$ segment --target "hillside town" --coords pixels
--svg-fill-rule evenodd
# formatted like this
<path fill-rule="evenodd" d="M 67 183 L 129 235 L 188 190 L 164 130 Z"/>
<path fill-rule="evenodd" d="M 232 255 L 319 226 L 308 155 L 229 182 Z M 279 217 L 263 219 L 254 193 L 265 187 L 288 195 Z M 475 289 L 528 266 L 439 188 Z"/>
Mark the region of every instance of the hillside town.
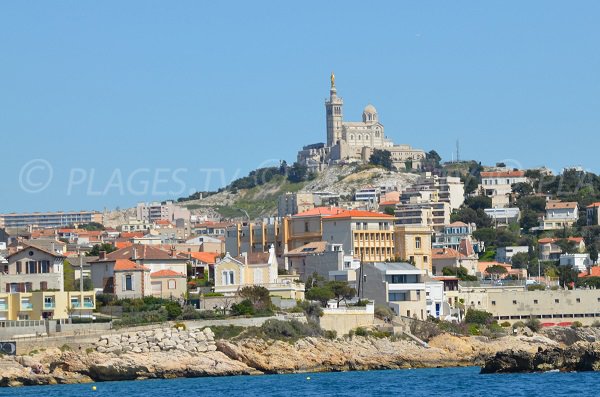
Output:
<path fill-rule="evenodd" d="M 360 122 L 344 122 L 342 105 L 332 73 L 329 98 L 325 101 L 326 143 L 304 146 L 293 166 L 273 170 L 294 183 L 306 186 L 325 171 L 352 166 L 356 173 L 376 169 L 387 174 L 410 176 L 380 183 L 368 179 L 347 195 L 335 191 L 298 189 L 281 193 L 276 200 L 276 214 L 253 219 L 244 208 L 234 216 L 196 213 L 185 199 L 141 203 L 116 220 L 102 211 L 0 213 L 0 332 L 4 339 L 30 335 L 49 335 L 85 327 L 105 330 L 117 325 L 136 325 L 182 319 L 247 316 L 278 313 L 291 315 L 306 303 L 318 305 L 322 311 L 318 321 L 323 329 L 343 335 L 358 329 L 393 329 L 406 321 L 462 324 L 471 313 L 487 313 L 493 322 L 507 328 L 535 320 L 543 327 L 600 325 L 600 267 L 597 262 L 600 245 L 600 178 L 577 168 L 567 168 L 557 175 L 546 169 L 515 169 L 503 164 L 484 166 L 474 161 L 443 161 L 435 151 L 425 152 L 405 144 L 396 145 L 384 135 L 383 123 L 373 105 L 366 106 Z M 168 311 L 138 309 L 130 302 L 154 302 Z M 243 181 L 258 179 L 251 187 L 260 187 L 261 174 L 253 173 Z M 245 190 L 236 181 L 224 190 Z M 255 298 L 266 290 L 268 305 Z"/>

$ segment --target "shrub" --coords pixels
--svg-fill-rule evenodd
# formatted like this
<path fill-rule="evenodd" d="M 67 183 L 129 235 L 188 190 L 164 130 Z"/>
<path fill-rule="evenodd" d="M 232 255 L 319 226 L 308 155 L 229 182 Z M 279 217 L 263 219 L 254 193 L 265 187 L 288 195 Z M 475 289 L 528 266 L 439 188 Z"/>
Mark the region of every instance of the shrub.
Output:
<path fill-rule="evenodd" d="M 60 351 L 63 352 L 70 351 L 73 349 L 67 344 L 63 344 L 63 345 L 59 347 Z"/>
<path fill-rule="evenodd" d="M 526 325 L 525 323 L 521 321 L 516 321 L 518 322 L 513 323 L 512 327 L 513 329 L 526 327 Z"/>
<path fill-rule="evenodd" d="M 579 321 L 574 321 L 571 326 L 571 328 L 574 328 L 572 329 L 583 327 L 583 324 Z"/>
<path fill-rule="evenodd" d="M 307 301 L 303 301 L 299 303 L 298 304 L 298 308 L 299 307 L 303 310 L 308 319 L 316 320 L 323 315 L 323 309 L 319 303 L 311 302 Z"/>
<path fill-rule="evenodd" d="M 252 329 L 259 337 L 261 336 L 268 339 L 285 340 L 292 341 L 305 337 L 317 337 L 323 335 L 323 331 L 316 322 L 309 321 L 308 323 L 302 323 L 296 320 L 286 321 L 271 319 L 265 322 L 262 326 L 257 329 Z"/>
<path fill-rule="evenodd" d="M 215 339 L 231 339 L 236 337 L 240 335 L 246 328 L 239 326 L 229 325 L 227 326 L 215 326 L 211 327 L 212 332 L 213 331 Z"/>
<path fill-rule="evenodd" d="M 471 335 L 480 335 L 480 332 L 478 324 L 472 323 L 468 325 L 468 333 Z"/>
<path fill-rule="evenodd" d="M 536 318 L 531 318 L 524 324 L 534 332 L 540 332 L 538 331 L 542 328 L 540 320 Z"/>
<path fill-rule="evenodd" d="M 182 313 L 182 309 L 180 305 L 176 302 L 172 301 L 168 301 L 164 306 L 166 310 L 168 320 L 172 320 L 176 319 L 180 317 Z"/>
<path fill-rule="evenodd" d="M 600 328 L 600 320 L 595 320 L 592 324 L 591 326 L 593 327 Z"/>
<path fill-rule="evenodd" d="M 86 348 L 86 354 L 88 354 L 88 355 L 92 353 L 93 351 L 94 353 L 94 349 L 90 347 L 88 348 Z"/>
<path fill-rule="evenodd" d="M 221 293 L 219 293 L 213 292 L 209 292 L 207 293 L 203 293 L 204 297 L 221 297 L 225 295 Z"/>
<path fill-rule="evenodd" d="M 249 299 L 245 299 L 239 303 L 231 305 L 231 312 L 232 314 L 237 316 L 246 315 L 252 315 L 256 312 L 252 303 Z"/>
<path fill-rule="evenodd" d="M 465 322 L 469 324 L 474 324 L 485 325 L 490 324 L 493 320 L 493 316 L 491 313 L 484 311 L 472 309 L 468 309 L 465 318 Z"/>
<path fill-rule="evenodd" d="M 410 330 L 411 334 L 422 340 L 426 341 L 430 340 L 441 333 L 440 329 L 436 323 L 429 321 L 412 321 L 410 324 Z"/>
<path fill-rule="evenodd" d="M 501 323 L 500 326 L 506 328 L 512 327 L 511 326 L 510 322 L 506 321 L 505 321 Z"/>
<path fill-rule="evenodd" d="M 180 330 L 186 330 L 187 328 L 185 324 L 180 322 L 178 322 L 173 325 L 173 328 Z"/>
<path fill-rule="evenodd" d="M 362 327 L 358 327 L 357 329 L 356 327 L 354 334 L 357 336 L 361 336 L 365 337 L 369 335 L 368 331 L 366 329 Z"/>
<path fill-rule="evenodd" d="M 332 340 L 336 339 L 337 335 L 337 332 L 334 330 L 326 330 L 323 332 L 323 336 L 326 338 L 330 340 Z"/>

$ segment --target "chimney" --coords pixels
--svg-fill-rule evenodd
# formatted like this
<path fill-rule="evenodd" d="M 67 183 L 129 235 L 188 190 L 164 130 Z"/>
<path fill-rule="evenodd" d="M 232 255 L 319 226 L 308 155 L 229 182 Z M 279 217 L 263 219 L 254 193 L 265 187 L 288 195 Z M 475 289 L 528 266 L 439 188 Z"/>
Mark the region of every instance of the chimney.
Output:
<path fill-rule="evenodd" d="M 99 260 L 102 260 L 106 259 L 106 251 L 99 251 Z"/>
<path fill-rule="evenodd" d="M 133 252 L 132 259 L 133 261 L 137 260 L 137 248 L 135 247 L 133 247 Z"/>

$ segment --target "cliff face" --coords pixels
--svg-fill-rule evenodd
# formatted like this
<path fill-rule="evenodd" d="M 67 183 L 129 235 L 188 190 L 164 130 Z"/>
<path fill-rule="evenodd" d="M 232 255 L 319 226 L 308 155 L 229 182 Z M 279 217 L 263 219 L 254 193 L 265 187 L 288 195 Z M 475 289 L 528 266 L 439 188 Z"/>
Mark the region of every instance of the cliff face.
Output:
<path fill-rule="evenodd" d="M 294 343 L 248 339 L 236 341 L 215 341 L 211 330 L 178 331 L 170 329 L 157 330 L 101 337 L 93 348 L 86 351 L 61 351 L 57 349 L 51 349 L 29 356 L 0 358 L 0 386 L 10 386 L 79 383 L 98 381 L 186 377 L 241 375 L 269 373 L 280 373 L 387 369 L 476 365 L 484 359 L 506 348 L 511 347 L 533 353 L 542 347 L 555 347 L 556 343 L 544 337 L 507 337 L 495 340 L 441 335 L 431 340 L 427 349 L 410 341 L 356 337 L 349 339 L 330 340 L 318 338 L 305 338 Z"/>

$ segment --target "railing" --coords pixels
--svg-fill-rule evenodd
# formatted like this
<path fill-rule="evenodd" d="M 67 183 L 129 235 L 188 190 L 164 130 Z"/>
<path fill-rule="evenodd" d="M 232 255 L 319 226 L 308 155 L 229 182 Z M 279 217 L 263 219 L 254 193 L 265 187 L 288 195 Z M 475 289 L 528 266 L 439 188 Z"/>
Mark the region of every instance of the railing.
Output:
<path fill-rule="evenodd" d="M 44 309 L 54 309 L 56 305 L 55 306 L 55 302 L 45 302 L 44 305 Z"/>
<path fill-rule="evenodd" d="M 3 311 L 8 310 L 8 305 L 6 304 L 0 304 L 0 311 Z"/>
<path fill-rule="evenodd" d="M 21 310 L 32 310 L 33 308 L 33 304 L 31 303 L 21 303 Z"/>
<path fill-rule="evenodd" d="M 71 307 L 74 308 L 79 308 L 81 307 L 81 303 L 78 301 L 71 301 Z"/>
<path fill-rule="evenodd" d="M 84 302 L 84 308 L 93 308 L 95 307 L 94 302 Z"/>

